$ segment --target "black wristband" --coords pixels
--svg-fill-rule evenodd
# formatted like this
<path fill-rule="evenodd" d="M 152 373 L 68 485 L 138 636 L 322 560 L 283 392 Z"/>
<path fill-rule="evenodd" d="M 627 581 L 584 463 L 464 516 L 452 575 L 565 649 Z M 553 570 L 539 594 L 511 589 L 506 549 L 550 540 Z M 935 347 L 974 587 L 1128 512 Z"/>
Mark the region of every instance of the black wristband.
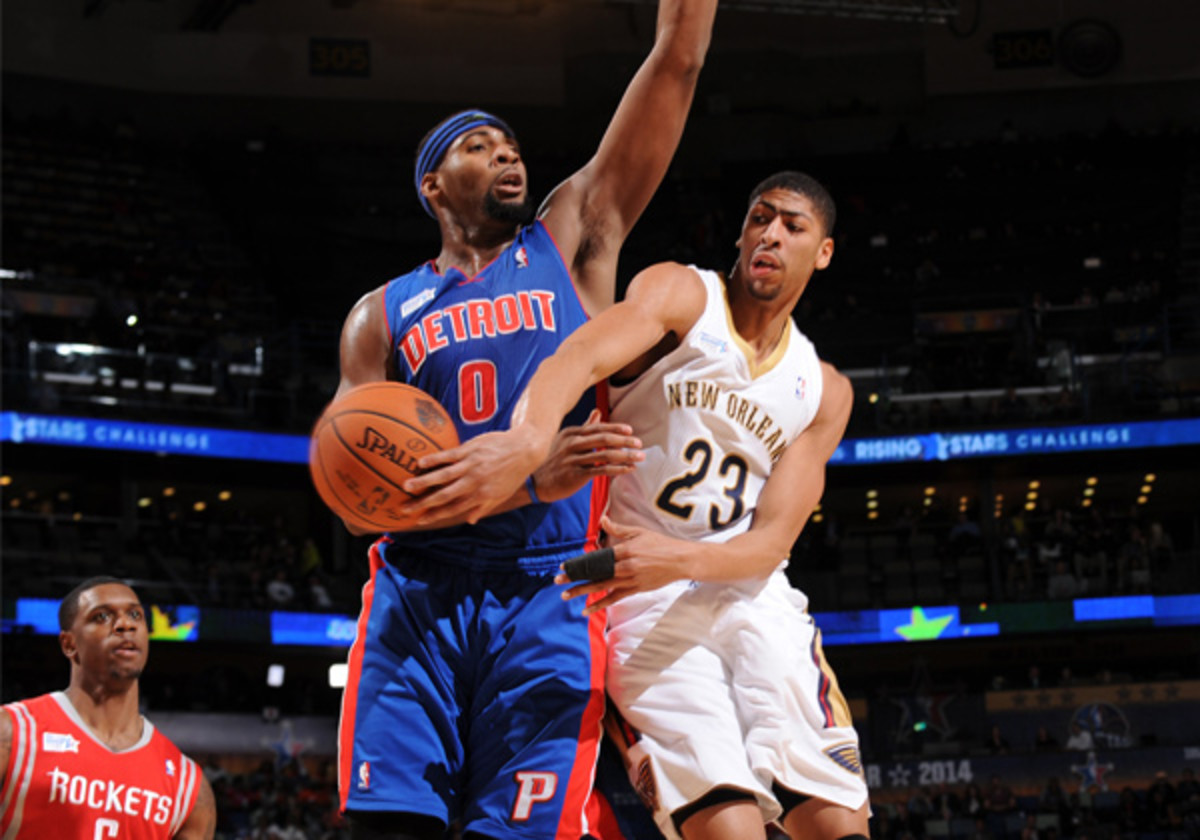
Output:
<path fill-rule="evenodd" d="M 614 548 L 608 547 L 573 557 L 565 561 L 562 565 L 562 569 L 569 579 L 573 581 L 585 580 L 592 581 L 608 580 L 614 576 L 615 564 Z"/>

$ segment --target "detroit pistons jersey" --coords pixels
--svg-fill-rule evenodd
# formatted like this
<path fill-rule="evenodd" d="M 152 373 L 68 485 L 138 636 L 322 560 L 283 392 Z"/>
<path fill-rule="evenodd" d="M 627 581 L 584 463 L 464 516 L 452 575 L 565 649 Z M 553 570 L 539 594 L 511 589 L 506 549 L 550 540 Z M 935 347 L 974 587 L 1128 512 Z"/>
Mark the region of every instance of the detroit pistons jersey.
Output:
<path fill-rule="evenodd" d="M 432 261 L 388 283 L 384 295 L 387 323 L 400 379 L 433 395 L 450 413 L 461 440 L 509 427 L 514 405 L 542 360 L 553 354 L 564 338 L 588 319 L 560 253 L 544 224 L 539 221 L 521 230 L 513 242 L 473 278 L 453 267 L 442 275 Z M 395 533 L 384 552 L 412 550 L 452 562 L 481 567 L 511 566 L 513 557 L 524 567 L 554 569 L 561 555 L 578 551 L 596 528 L 592 511 L 592 488 L 590 484 L 571 497 L 553 505 L 533 504 L 486 518 L 479 523 L 432 531 Z M 596 401 L 591 391 L 566 419 L 567 424 L 582 424 Z"/>
<path fill-rule="evenodd" d="M 704 285 L 708 300 L 700 318 L 681 339 L 679 345 L 629 384 L 610 386 L 612 421 L 630 424 L 642 442 L 646 460 L 634 471 L 612 479 L 610 516 L 617 522 L 647 527 L 679 538 L 724 541 L 748 529 L 759 494 L 774 464 L 815 417 L 822 395 L 822 372 L 816 350 L 791 321 L 767 360 L 755 366 L 750 348 L 734 329 L 723 282 L 717 273 L 692 267 Z"/>
<path fill-rule="evenodd" d="M 201 784 L 199 768 L 147 720 L 140 740 L 128 749 L 114 751 L 95 737 L 62 691 L 3 706 L 12 724 L 13 737 L 4 782 L 0 790 L 0 836 L 6 840 L 43 840 L 50 837 L 131 840 L 164 840 L 177 834 L 195 805 Z"/>

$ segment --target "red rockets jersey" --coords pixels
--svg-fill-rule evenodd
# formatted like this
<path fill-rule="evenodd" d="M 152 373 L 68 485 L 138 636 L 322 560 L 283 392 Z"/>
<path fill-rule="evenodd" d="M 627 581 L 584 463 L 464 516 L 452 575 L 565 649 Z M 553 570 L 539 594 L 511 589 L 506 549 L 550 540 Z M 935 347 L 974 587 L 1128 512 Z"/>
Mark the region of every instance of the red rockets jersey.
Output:
<path fill-rule="evenodd" d="M 76 838 L 80 840 L 166 840 L 175 836 L 196 803 L 201 780 L 199 768 L 147 720 L 141 740 L 126 750 L 113 751 L 94 736 L 62 691 L 3 706 L 11 720 L 13 737 L 4 781 L 0 791 L 0 839 L 5 840 Z"/>

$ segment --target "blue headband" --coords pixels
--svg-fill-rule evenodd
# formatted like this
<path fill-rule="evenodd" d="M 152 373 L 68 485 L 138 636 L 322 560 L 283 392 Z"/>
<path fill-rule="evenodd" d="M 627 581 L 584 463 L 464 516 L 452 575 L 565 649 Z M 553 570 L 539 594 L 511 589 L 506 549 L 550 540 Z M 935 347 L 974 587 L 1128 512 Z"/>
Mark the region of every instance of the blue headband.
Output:
<path fill-rule="evenodd" d="M 438 167 L 452 142 L 466 132 L 480 127 L 489 126 L 499 129 L 509 137 L 515 136 L 512 130 L 504 121 L 493 115 L 479 110 L 467 110 L 454 115 L 446 119 L 431 133 L 418 150 L 415 172 L 415 184 L 418 198 L 426 213 L 437 218 L 421 190 L 421 184 L 424 176 Z"/>

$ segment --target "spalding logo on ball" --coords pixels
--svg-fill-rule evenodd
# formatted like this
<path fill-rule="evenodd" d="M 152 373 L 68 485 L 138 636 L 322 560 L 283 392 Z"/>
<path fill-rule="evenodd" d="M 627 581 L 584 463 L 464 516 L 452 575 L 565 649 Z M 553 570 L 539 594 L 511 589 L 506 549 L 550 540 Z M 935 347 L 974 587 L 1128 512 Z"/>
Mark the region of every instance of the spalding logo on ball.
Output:
<path fill-rule="evenodd" d="M 412 497 L 400 487 L 407 478 L 420 474 L 415 461 L 425 454 L 459 445 L 455 426 L 443 407 L 430 395 L 412 386 L 394 382 L 378 382 L 357 386 L 330 403 L 315 424 L 310 443 L 310 475 L 321 498 L 332 511 L 348 523 L 370 531 L 404 530 L 408 523 L 398 507 Z"/>

